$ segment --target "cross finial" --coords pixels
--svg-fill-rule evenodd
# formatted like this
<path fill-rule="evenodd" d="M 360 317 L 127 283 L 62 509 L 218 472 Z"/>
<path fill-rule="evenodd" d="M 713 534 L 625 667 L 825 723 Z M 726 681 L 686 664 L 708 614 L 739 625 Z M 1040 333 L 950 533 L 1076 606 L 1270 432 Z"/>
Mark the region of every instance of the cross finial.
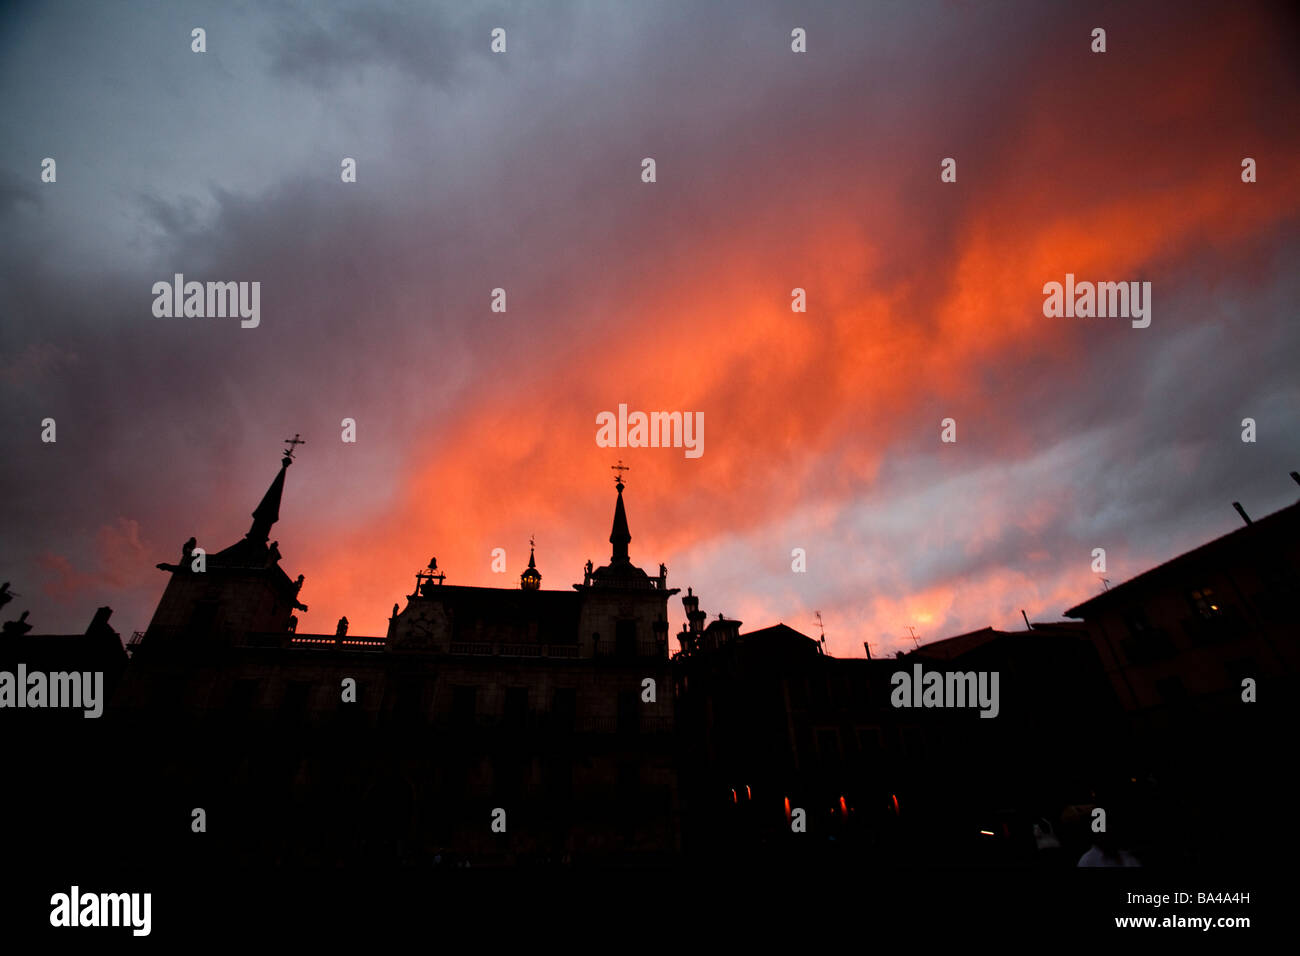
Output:
<path fill-rule="evenodd" d="M 305 440 L 300 439 L 299 433 L 295 433 L 294 438 L 283 440 L 290 446 L 284 452 L 284 457 L 292 460 L 294 457 L 295 445 L 305 444 Z"/>
<path fill-rule="evenodd" d="M 622 472 L 630 470 L 630 466 L 625 466 L 619 458 L 617 465 L 611 466 L 611 470 L 617 471 L 616 480 L 616 486 L 620 492 L 623 488 L 624 484 Z"/>

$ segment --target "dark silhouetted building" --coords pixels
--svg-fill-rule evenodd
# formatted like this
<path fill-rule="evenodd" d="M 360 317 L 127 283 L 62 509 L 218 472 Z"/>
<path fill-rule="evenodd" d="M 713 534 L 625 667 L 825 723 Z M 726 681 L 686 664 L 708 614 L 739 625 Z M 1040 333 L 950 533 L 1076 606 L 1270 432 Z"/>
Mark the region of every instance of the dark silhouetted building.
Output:
<path fill-rule="evenodd" d="M 651 575 L 632 563 L 623 481 L 616 481 L 610 560 L 565 590 L 545 590 L 534 547 L 516 589 L 455 586 L 431 559 L 381 634 L 303 632 L 297 625 L 303 577 L 290 578 L 272 534 L 293 456 L 287 451 L 242 540 L 210 555 L 192 538 L 183 545 L 149 626 L 123 648 L 102 607 L 85 636 L 32 636 L 21 618 L 0 637 L 0 669 L 104 670 L 110 700 L 103 717 L 4 713 L 27 785 L 8 816 L 31 822 L 10 837 L 17 853 L 223 872 L 224 866 L 425 867 L 583 863 L 652 865 L 677 861 L 834 863 L 877 868 L 905 865 L 1071 865 L 1090 842 L 1089 814 L 1106 809 L 1111 837 L 1147 863 L 1249 864 L 1268 849 L 1267 821 L 1285 819 L 1277 730 L 1295 687 L 1298 504 L 1146 572 L 1069 610 L 1077 620 L 957 635 L 887 659 L 834 658 L 824 644 L 782 623 L 743 634 L 741 621 L 706 614 L 688 589 L 678 651 L 669 658 L 667 569 Z M 973 698 L 901 707 L 898 679 L 929 675 L 969 696 L 980 680 L 996 675 L 995 717 Z"/>
<path fill-rule="evenodd" d="M 679 636 L 681 650 L 674 658 L 682 765 L 684 840 L 687 850 L 708 857 L 832 861 L 850 857 L 868 865 L 1035 863 L 1034 827 L 1044 820 L 1054 833 L 1063 807 L 1088 802 L 1114 762 L 1108 748 L 1119 728 L 1119 713 L 1084 628 L 1077 623 L 1037 624 L 1024 633 L 983 630 L 926 645 L 913 653 L 885 659 L 840 659 L 824 652 L 820 643 L 783 624 L 741 635 L 739 621 L 706 620 L 693 593 L 683 599 L 689 621 Z M 894 676 L 919 666 L 930 673 L 998 672 L 997 717 L 983 719 L 976 708 L 894 707 Z M 792 832 L 793 812 L 805 812 L 806 832 Z"/>
<path fill-rule="evenodd" d="M 1300 594 L 1300 504 L 1294 504 L 1159 565 L 1068 610 L 1068 617 L 1082 618 L 1118 700 L 1129 718 L 1129 734 L 1115 746 L 1135 785 L 1143 789 L 1144 818 L 1139 825 L 1167 850 L 1165 862 L 1237 863 L 1267 851 L 1275 841 L 1260 830 L 1291 817 L 1282 795 L 1291 788 L 1285 771 L 1291 759 L 1280 750 L 1279 728 L 1294 724 L 1290 703 L 1295 699 L 1300 652 L 1297 598 Z"/>
<path fill-rule="evenodd" d="M 145 799 L 206 808 L 211 832 L 223 832 L 222 851 L 238 861 L 330 863 L 368 859 L 400 863 L 654 862 L 677 853 L 676 769 L 668 647 L 666 569 L 653 577 L 631 562 L 622 480 L 617 482 L 609 564 L 592 568 L 569 591 L 543 590 L 534 552 L 517 589 L 455 586 L 431 560 L 382 636 L 355 635 L 341 625 L 334 634 L 303 633 L 293 617 L 300 587 L 281 569 L 278 547 L 266 543 L 278 513 L 290 457 L 287 452 L 245 538 L 196 565 L 192 541 L 178 565 L 159 565 L 171 575 L 157 612 L 139 644 L 113 708 L 140 738 L 161 746 L 157 777 L 140 785 Z"/>

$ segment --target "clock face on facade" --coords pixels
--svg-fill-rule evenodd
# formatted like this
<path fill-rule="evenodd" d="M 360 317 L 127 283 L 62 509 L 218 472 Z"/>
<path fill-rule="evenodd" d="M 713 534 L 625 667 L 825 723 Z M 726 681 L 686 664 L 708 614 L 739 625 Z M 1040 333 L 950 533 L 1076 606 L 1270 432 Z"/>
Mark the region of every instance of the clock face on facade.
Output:
<path fill-rule="evenodd" d="M 393 641 L 395 646 L 427 646 L 447 639 L 449 628 L 447 615 L 441 604 L 417 599 L 418 603 L 413 602 L 405 611 L 398 615 L 394 623 Z"/>

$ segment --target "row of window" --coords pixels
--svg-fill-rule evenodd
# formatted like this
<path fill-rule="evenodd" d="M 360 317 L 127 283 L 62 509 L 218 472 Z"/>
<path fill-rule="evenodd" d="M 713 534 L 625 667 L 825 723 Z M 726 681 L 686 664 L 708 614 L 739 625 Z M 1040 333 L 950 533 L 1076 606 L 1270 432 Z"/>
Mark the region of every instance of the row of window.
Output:
<path fill-rule="evenodd" d="M 827 676 L 815 676 L 793 677 L 788 680 L 790 704 L 796 709 L 828 710 L 834 708 L 843 708 L 869 706 L 871 701 L 865 681 L 854 681 L 843 675 Z"/>
<path fill-rule="evenodd" d="M 391 686 L 386 693 L 386 709 L 404 715 L 416 716 L 421 708 L 424 687 L 416 682 Z M 261 704 L 263 680 L 254 678 L 242 678 L 233 682 L 226 702 L 227 709 L 246 710 Z M 285 686 L 284 697 L 279 709 L 290 712 L 301 712 L 307 710 L 314 690 L 321 686 L 318 682 L 299 680 L 288 680 Z M 525 687 L 511 687 L 506 689 L 504 701 L 504 714 L 507 720 L 526 718 L 529 711 L 529 689 Z M 478 701 L 477 688 L 472 686 L 453 686 L 452 691 L 452 714 L 460 716 L 472 716 L 477 713 Z M 560 715 L 572 715 L 576 713 L 576 688 L 559 688 L 554 691 L 552 713 Z M 339 705 L 343 706 L 342 693 L 338 694 Z"/>
<path fill-rule="evenodd" d="M 426 711 L 423 685 L 411 681 L 388 688 L 383 710 L 400 719 L 418 720 Z M 451 688 L 451 716 L 454 724 L 470 726 L 481 716 L 498 716 L 480 713 L 479 688 L 460 684 Z M 304 715 L 309 708 L 313 691 L 321 686 L 315 681 L 289 680 L 285 686 L 284 697 L 276 711 L 288 718 Z M 532 712 L 530 708 L 530 689 L 526 687 L 507 687 L 505 691 L 501 715 L 507 727 L 525 725 Z M 554 726 L 573 726 L 577 715 L 577 691 L 573 688 L 556 688 L 552 696 L 548 721 Z M 258 705 L 262 696 L 262 680 L 246 678 L 236 680 L 231 686 L 226 706 L 231 711 L 247 711 Z M 636 689 L 618 692 L 616 724 L 621 729 L 634 729 L 640 720 L 640 694 Z M 348 707 L 339 695 L 339 707 Z"/>

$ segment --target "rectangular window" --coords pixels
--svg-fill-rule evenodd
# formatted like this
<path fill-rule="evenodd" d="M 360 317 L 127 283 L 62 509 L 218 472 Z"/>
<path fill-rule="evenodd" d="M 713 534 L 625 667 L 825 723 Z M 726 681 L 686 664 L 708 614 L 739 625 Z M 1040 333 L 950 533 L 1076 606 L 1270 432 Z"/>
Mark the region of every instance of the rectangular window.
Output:
<path fill-rule="evenodd" d="M 1162 629 L 1151 625 L 1144 608 L 1136 605 L 1124 612 L 1123 619 L 1131 636 L 1120 640 L 1121 649 L 1129 664 L 1141 665 L 1154 660 L 1170 656 L 1175 653 L 1175 649 L 1167 633 Z"/>
<path fill-rule="evenodd" d="M 1223 613 L 1219 600 L 1211 589 L 1206 588 L 1189 591 L 1189 598 L 1198 616 L 1204 620 L 1214 620 L 1222 617 Z"/>
<path fill-rule="evenodd" d="M 285 723 L 294 724 L 307 720 L 312 685 L 311 681 L 292 680 L 286 685 L 284 697 L 280 712 L 280 720 Z"/>
<path fill-rule="evenodd" d="M 637 691 L 620 691 L 618 695 L 618 732 L 623 733 L 636 733 L 639 725 L 639 695 Z"/>
<path fill-rule="evenodd" d="M 841 761 L 839 734 L 835 729 L 824 729 L 817 732 L 818 747 L 821 761 L 823 765 L 829 768 L 837 768 Z"/>
<path fill-rule="evenodd" d="M 548 758 L 544 765 L 543 770 L 544 783 L 548 797 L 557 801 L 567 801 L 572 798 L 573 786 L 573 766 L 569 759 L 559 756 Z"/>
<path fill-rule="evenodd" d="M 1132 637 L 1141 638 L 1151 633 L 1152 629 L 1144 609 L 1140 607 L 1133 607 L 1124 613 L 1124 621 Z"/>
<path fill-rule="evenodd" d="M 505 702 L 505 722 L 508 728 L 521 729 L 526 725 L 528 713 L 528 689 L 524 687 L 511 687 L 506 689 Z"/>
<path fill-rule="evenodd" d="M 620 657 L 631 657 L 636 655 L 636 622 L 632 620 L 618 620 L 616 624 L 616 654 Z"/>
<path fill-rule="evenodd" d="M 452 715 L 453 726 L 463 729 L 473 726 L 475 720 L 477 704 L 476 693 L 476 688 L 472 687 L 459 686 L 453 688 Z"/>
<path fill-rule="evenodd" d="M 558 730 L 570 732 L 574 729 L 576 714 L 576 689 L 570 688 L 560 688 L 555 690 L 552 712 L 552 724 Z"/>
<path fill-rule="evenodd" d="M 620 763 L 617 773 L 617 801 L 616 806 L 619 812 L 621 834 L 624 841 L 629 842 L 635 840 L 638 822 L 643 820 L 644 796 L 641 791 L 639 768 L 634 764 Z"/>
<path fill-rule="evenodd" d="M 798 723 L 795 730 L 795 738 L 798 766 L 805 769 L 815 765 L 816 757 L 814 736 L 810 728 L 802 723 Z"/>
<path fill-rule="evenodd" d="M 522 758 L 517 756 L 501 757 L 494 761 L 494 776 L 495 790 L 503 796 L 515 799 L 521 797 L 524 791 L 529 768 L 528 763 Z"/>

